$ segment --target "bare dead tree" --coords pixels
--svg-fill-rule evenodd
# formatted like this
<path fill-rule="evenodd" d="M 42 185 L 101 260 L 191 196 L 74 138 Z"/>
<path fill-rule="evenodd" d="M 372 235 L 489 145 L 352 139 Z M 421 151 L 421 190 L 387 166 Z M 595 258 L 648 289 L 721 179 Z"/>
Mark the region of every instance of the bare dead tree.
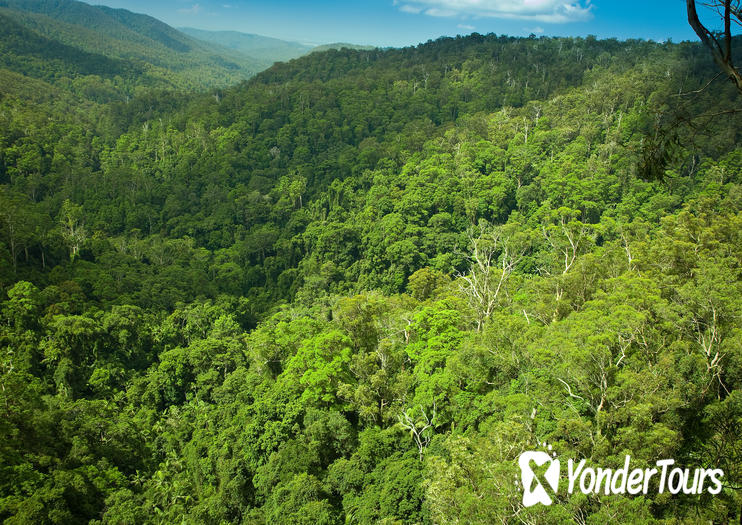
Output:
<path fill-rule="evenodd" d="M 422 461 L 424 451 L 429 444 L 432 438 L 434 423 L 436 415 L 436 405 L 434 401 L 432 411 L 432 417 L 429 418 L 420 404 L 419 409 L 421 415 L 421 419 L 415 420 L 410 413 L 409 409 L 402 412 L 398 417 L 398 421 L 403 428 L 409 431 L 415 442 L 418 448 L 420 461 Z"/>
<path fill-rule="evenodd" d="M 692 326 L 695 333 L 697 342 L 700 347 L 707 366 L 707 372 L 710 378 L 706 390 L 708 390 L 713 383 L 718 382 L 719 388 L 717 394 L 721 399 L 721 390 L 723 389 L 728 396 L 729 392 L 722 379 L 723 369 L 723 361 L 726 355 L 723 349 L 723 340 L 719 317 L 716 306 L 710 299 L 706 305 L 707 315 L 711 313 L 711 319 L 704 320 L 701 316 L 694 316 L 691 321 Z"/>
<path fill-rule="evenodd" d="M 580 254 L 584 252 L 585 243 L 594 238 L 595 234 L 594 228 L 590 225 L 561 214 L 556 223 L 546 225 L 542 225 L 542 233 L 544 238 L 553 249 L 554 253 L 559 254 L 560 260 L 563 256 L 563 263 L 558 266 L 562 274 L 566 274 L 574 264 Z M 553 272 L 547 268 L 545 268 L 540 270 L 546 275 L 552 275 Z"/>
<path fill-rule="evenodd" d="M 483 223 L 475 230 L 470 230 L 469 237 L 471 252 L 468 256 L 470 267 L 467 273 L 457 275 L 462 279 L 461 286 L 462 291 L 477 314 L 477 330 L 480 330 L 485 320 L 489 318 L 494 311 L 500 296 L 510 275 L 530 246 L 527 240 L 507 230 L 503 227 L 491 227 Z"/>

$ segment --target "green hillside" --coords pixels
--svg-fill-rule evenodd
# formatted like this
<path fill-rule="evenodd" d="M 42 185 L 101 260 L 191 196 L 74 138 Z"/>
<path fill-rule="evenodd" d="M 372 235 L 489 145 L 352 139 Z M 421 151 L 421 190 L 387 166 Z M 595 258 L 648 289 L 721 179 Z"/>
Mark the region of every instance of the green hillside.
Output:
<path fill-rule="evenodd" d="M 142 84 L 157 84 L 179 90 L 190 90 L 231 85 L 249 77 L 267 66 L 265 62 L 246 56 L 239 52 L 192 38 L 149 16 L 137 14 L 121 9 L 113 9 L 102 6 L 93 6 L 73 0 L 52 1 L 38 0 L 7 0 L 0 4 L 0 15 L 15 22 L 13 27 L 36 34 L 35 39 L 47 39 L 50 48 L 76 49 L 80 52 L 104 56 L 114 60 L 125 60 L 133 63 L 135 68 L 146 71 Z M 49 50 L 50 59 L 57 51 Z"/>
<path fill-rule="evenodd" d="M 92 53 L 54 41 L 26 28 L 4 13 L 0 12 L 0 58 L 3 67 L 19 72 L 27 76 L 51 80 L 63 76 L 70 77 L 88 75 L 96 75 L 108 77 L 133 75 L 143 73 L 134 68 L 132 64 L 123 60 L 116 60 L 100 54 Z"/>
<path fill-rule="evenodd" d="M 514 38 L 492 35 L 445 38 L 405 49 L 330 50 L 279 63 L 233 88 L 184 95 L 177 71 L 168 78 L 179 92 L 139 83 L 130 99 L 95 100 L 83 91 L 117 84 L 98 73 L 94 51 L 74 43 L 72 26 L 58 51 L 45 53 L 53 22 L 36 12 L 3 32 L 3 55 L 15 71 L 0 71 L 0 520 L 9 523 L 317 523 L 737 523 L 742 516 L 742 159 L 739 96 L 732 84 L 714 78 L 718 72 L 701 45 L 571 38 Z M 568 457 L 594 468 L 621 469 L 627 454 L 636 468 L 649 469 L 669 457 L 684 469 L 724 469 L 718 493 L 659 490 L 656 475 L 645 494 L 568 493 L 564 477 L 552 504 L 524 507 L 518 457 L 548 443 L 566 472 Z M 181 45 L 194 45 L 155 25 L 128 23 L 153 41 L 153 64 Z M 138 58 L 105 54 L 108 60 L 124 60 L 121 76 Z"/>

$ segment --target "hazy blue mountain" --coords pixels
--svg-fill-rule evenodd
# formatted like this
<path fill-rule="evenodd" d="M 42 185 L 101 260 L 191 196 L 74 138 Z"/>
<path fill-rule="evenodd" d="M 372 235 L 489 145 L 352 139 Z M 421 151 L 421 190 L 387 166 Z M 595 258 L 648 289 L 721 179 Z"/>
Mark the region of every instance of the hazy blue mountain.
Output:
<path fill-rule="evenodd" d="M 256 59 L 270 62 L 285 61 L 300 57 L 313 50 L 313 46 L 278 39 L 255 34 L 251 34 L 234 31 L 210 31 L 186 27 L 181 27 L 179 31 L 198 39 L 225 47 L 245 54 Z"/>

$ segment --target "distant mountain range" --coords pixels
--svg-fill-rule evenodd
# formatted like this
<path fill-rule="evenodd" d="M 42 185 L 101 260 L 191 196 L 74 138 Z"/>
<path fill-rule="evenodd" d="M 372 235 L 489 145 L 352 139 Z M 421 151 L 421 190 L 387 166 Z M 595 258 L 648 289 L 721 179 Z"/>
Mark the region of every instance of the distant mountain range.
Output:
<path fill-rule="evenodd" d="M 211 31 L 185 27 L 180 27 L 180 31 L 195 38 L 241 52 L 258 60 L 266 60 L 272 63 L 278 61 L 287 61 L 310 53 L 345 48 L 357 50 L 373 50 L 376 46 L 361 45 L 346 43 L 333 43 L 314 46 L 253 34 L 231 31 Z"/>
<path fill-rule="evenodd" d="M 351 44 L 334 44 L 315 46 L 233 31 L 208 31 L 191 28 L 176 29 L 150 16 L 102 6 L 95 6 L 75 0 L 0 0 L 0 68 L 56 85 L 65 79 L 78 79 L 91 75 L 108 80 L 111 89 L 115 91 L 131 91 L 137 86 L 193 91 L 232 85 L 249 78 L 279 61 L 288 61 L 313 52 L 339 48 L 369 49 Z M 92 98 L 105 99 L 108 95 L 100 94 Z"/>
<path fill-rule="evenodd" d="M 257 59 L 271 63 L 278 61 L 287 61 L 304 55 L 314 50 L 314 46 L 297 43 L 264 36 L 233 31 L 210 31 L 186 27 L 181 27 L 179 31 L 197 39 L 219 45 Z"/>

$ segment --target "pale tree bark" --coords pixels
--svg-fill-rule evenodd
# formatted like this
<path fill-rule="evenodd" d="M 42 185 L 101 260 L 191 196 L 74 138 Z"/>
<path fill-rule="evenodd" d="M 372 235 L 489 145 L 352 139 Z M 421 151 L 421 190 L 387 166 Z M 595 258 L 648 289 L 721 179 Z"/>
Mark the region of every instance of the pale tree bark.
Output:
<path fill-rule="evenodd" d="M 461 280 L 461 290 L 467 298 L 470 304 L 477 314 L 477 331 L 481 330 L 483 323 L 491 316 L 495 309 L 509 277 L 528 249 L 529 245 L 526 239 L 517 239 L 515 235 L 509 235 L 502 226 L 491 228 L 481 224 L 477 230 L 469 232 L 469 237 L 471 252 L 468 256 L 470 267 L 467 273 L 458 275 Z"/>
<path fill-rule="evenodd" d="M 398 421 L 403 428 L 409 431 L 415 442 L 418 448 L 420 461 L 423 461 L 423 454 L 432 439 L 432 432 L 436 415 L 436 406 L 434 401 L 432 411 L 432 417 L 429 418 L 421 405 L 419 408 L 422 418 L 416 421 L 410 414 L 408 410 L 403 411 L 398 417 Z"/>
<path fill-rule="evenodd" d="M 70 258 L 74 260 L 83 244 L 87 239 L 87 234 L 85 229 L 82 211 L 82 206 L 71 203 L 68 199 L 64 201 L 60 215 L 60 226 L 62 236 L 68 244 L 70 248 Z"/>
<path fill-rule="evenodd" d="M 559 224 L 550 227 L 542 226 L 542 234 L 553 250 L 563 256 L 563 263 L 562 274 L 566 274 L 574 264 L 578 256 L 581 252 L 581 245 L 586 238 L 593 233 L 592 229 L 587 225 L 577 221 L 567 221 L 564 217 L 560 217 Z M 550 275 L 553 273 L 547 269 L 542 271 L 546 275 Z"/>
<path fill-rule="evenodd" d="M 709 307 L 711 314 L 711 320 L 705 321 L 697 316 L 692 319 L 693 328 L 695 332 L 697 342 L 700 347 L 707 366 L 707 372 L 710 378 L 706 389 L 707 391 L 714 382 L 718 382 L 719 388 L 717 395 L 721 399 L 721 388 L 725 391 L 727 395 L 730 393 L 722 379 L 723 367 L 722 362 L 726 356 L 722 349 L 722 335 L 719 323 L 717 309 L 713 303 L 709 300 Z"/>

